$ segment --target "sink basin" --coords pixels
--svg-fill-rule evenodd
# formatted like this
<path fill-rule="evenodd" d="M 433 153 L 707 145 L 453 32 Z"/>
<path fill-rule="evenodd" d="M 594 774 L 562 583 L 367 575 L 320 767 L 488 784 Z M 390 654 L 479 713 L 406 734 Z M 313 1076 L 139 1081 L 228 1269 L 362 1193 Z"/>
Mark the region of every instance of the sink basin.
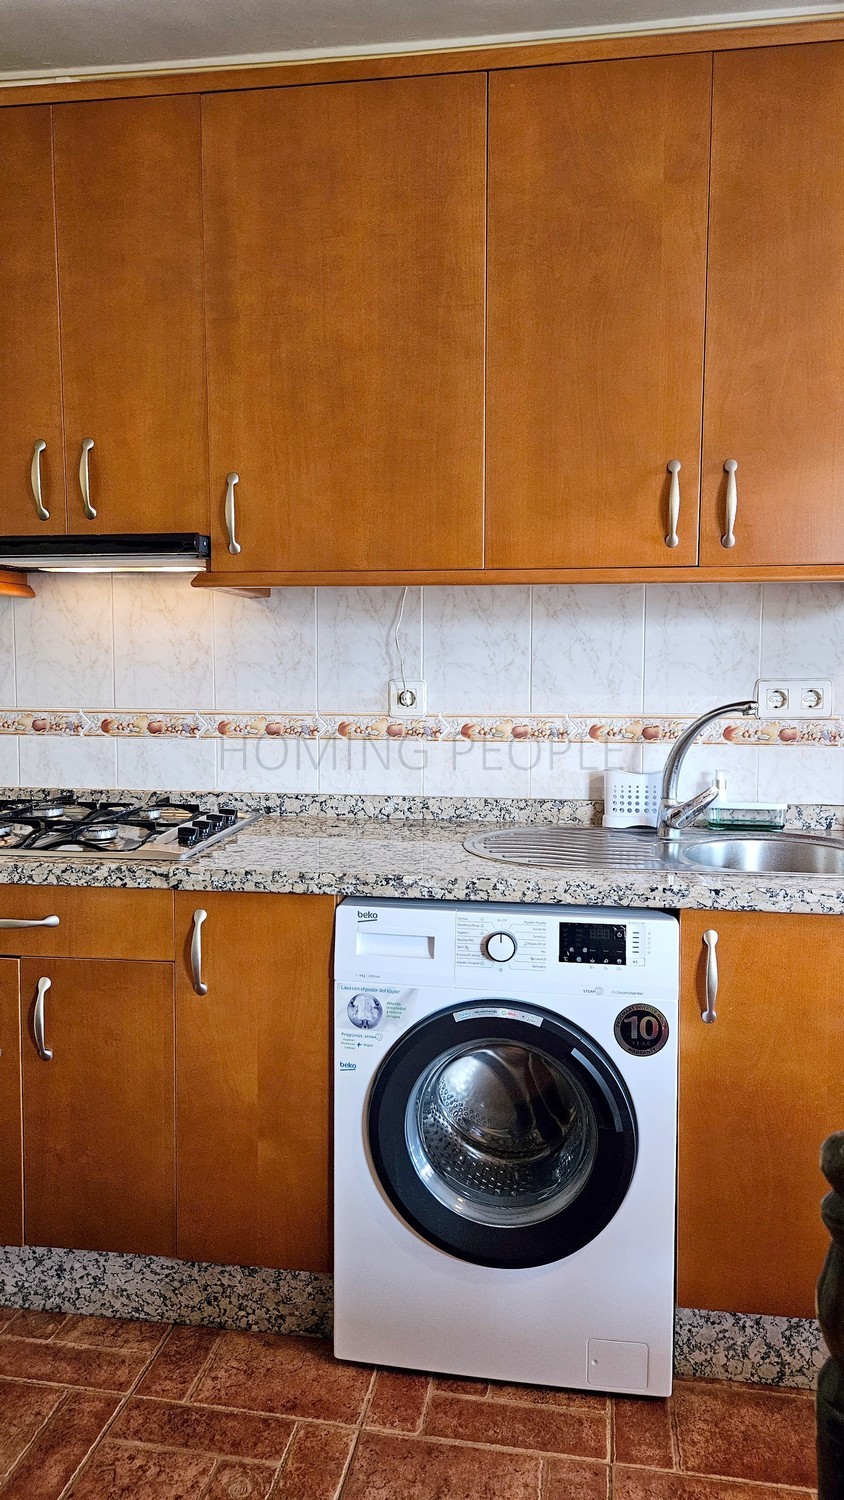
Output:
<path fill-rule="evenodd" d="M 796 834 L 791 836 L 775 835 L 761 835 L 697 840 L 683 848 L 681 857 L 684 862 L 696 867 L 750 873 L 800 873 L 831 876 L 844 875 L 844 841 Z"/>

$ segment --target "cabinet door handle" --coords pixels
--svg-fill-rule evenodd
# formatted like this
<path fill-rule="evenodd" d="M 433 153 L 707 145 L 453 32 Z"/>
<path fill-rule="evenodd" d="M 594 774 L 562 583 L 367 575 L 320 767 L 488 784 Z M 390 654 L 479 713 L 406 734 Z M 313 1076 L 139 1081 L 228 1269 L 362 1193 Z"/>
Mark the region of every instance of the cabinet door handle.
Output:
<path fill-rule="evenodd" d="M 94 440 L 90 438 L 83 438 L 79 469 L 79 481 L 85 516 L 89 519 L 94 519 L 97 515 L 97 511 L 91 503 L 90 494 L 89 453 L 94 447 Z"/>
<path fill-rule="evenodd" d="M 60 919 L 58 915 L 50 915 L 39 919 L 0 918 L 0 930 L 12 930 L 34 928 L 54 928 L 60 926 Z"/>
<path fill-rule="evenodd" d="M 668 506 L 669 531 L 665 538 L 665 545 L 670 548 L 676 548 L 679 543 L 678 527 L 680 511 L 680 491 L 679 472 L 682 466 L 679 460 L 672 460 L 666 465 L 671 478 Z"/>
<path fill-rule="evenodd" d="M 44 1019 L 46 993 L 52 987 L 50 978 L 43 977 L 38 980 L 33 1016 L 33 1032 L 36 1049 L 42 1061 L 51 1061 L 53 1057 L 52 1049 L 47 1048 L 45 1042 Z"/>
<path fill-rule="evenodd" d="M 236 538 L 235 488 L 239 481 L 239 474 L 231 471 L 226 478 L 225 522 L 228 535 L 228 550 L 233 556 L 241 553 L 241 547 Z"/>
<path fill-rule="evenodd" d="M 708 929 L 701 934 L 707 949 L 705 985 L 706 1008 L 701 1012 L 701 1018 L 704 1023 L 711 1024 L 715 1022 L 717 1018 L 715 1006 L 717 998 L 719 977 L 716 947 L 718 942 L 718 932 L 713 929 Z"/>
<path fill-rule="evenodd" d="M 42 521 L 49 520 L 49 511 L 45 508 L 42 498 L 41 471 L 41 455 L 46 449 L 47 445 L 44 440 L 37 440 L 34 445 L 30 474 L 31 487 L 38 519 Z"/>
<path fill-rule="evenodd" d="M 735 529 L 738 503 L 736 473 L 738 465 L 736 460 L 731 459 L 724 462 L 724 469 L 727 475 L 726 504 L 726 528 L 725 533 L 721 538 L 721 545 L 725 548 L 731 548 L 735 546 Z"/>
<path fill-rule="evenodd" d="M 207 912 L 203 909 L 199 909 L 194 912 L 191 945 L 191 964 L 193 987 L 198 995 L 203 996 L 207 994 L 208 986 L 202 981 L 202 949 L 201 928 L 207 917 Z"/>

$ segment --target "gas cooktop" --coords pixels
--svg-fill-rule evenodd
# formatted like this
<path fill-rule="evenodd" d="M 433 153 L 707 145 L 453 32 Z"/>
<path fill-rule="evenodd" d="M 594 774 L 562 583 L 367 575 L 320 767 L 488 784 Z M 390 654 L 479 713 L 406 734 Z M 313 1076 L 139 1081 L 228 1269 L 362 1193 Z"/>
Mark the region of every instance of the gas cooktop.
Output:
<path fill-rule="evenodd" d="M 0 802 L 0 856 L 46 858 L 68 856 L 100 860 L 126 859 L 169 863 L 186 860 L 255 820 L 259 813 L 241 813 L 229 808 L 203 812 L 197 803 L 176 803 L 164 799 L 145 804 L 114 803 L 99 801 L 57 800 L 52 801 L 14 800 Z"/>

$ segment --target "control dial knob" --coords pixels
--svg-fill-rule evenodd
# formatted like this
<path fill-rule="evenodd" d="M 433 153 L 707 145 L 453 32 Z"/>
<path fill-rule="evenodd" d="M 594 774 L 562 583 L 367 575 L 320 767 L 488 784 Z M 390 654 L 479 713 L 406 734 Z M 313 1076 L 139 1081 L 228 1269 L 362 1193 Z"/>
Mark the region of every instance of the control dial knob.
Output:
<path fill-rule="evenodd" d="M 485 956 L 494 962 L 503 963 L 512 959 L 517 951 L 517 943 L 515 939 L 510 933 L 503 931 L 497 931 L 487 935 L 482 941 L 481 948 Z"/>

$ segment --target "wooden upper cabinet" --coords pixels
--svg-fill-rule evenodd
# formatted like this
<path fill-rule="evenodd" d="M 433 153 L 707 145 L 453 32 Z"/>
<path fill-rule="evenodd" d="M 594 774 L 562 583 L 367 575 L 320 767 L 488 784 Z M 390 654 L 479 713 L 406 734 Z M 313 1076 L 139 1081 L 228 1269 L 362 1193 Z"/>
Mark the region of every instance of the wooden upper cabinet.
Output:
<path fill-rule="evenodd" d="M 317 1271 L 330 1270 L 329 1218 L 329 1079 L 330 960 L 334 910 L 334 898 L 305 895 L 176 893 L 176 922 L 183 951 L 177 962 L 178 1254 L 189 1259 Z M 196 911 L 208 913 L 201 927 L 201 977 L 207 993 L 197 995 L 190 949 Z"/>
<path fill-rule="evenodd" d="M 844 1074 L 844 1015 L 840 996 L 844 938 L 840 917 L 687 911 L 681 914 L 681 1025 L 678 1243 L 678 1298 L 680 1306 L 749 1313 L 811 1317 L 814 1309 L 814 1287 L 830 1240 L 818 1213 L 821 1199 L 828 1189 L 818 1167 L 821 1142 L 842 1124 L 842 1078 Z M 716 931 L 719 978 L 715 1023 L 704 1024 L 707 948 L 702 939 L 706 930 Z"/>
<path fill-rule="evenodd" d="M 215 94 L 202 101 L 212 526 L 215 569 L 267 570 L 471 568 L 483 564 L 483 394 L 486 83 L 482 75 L 457 75 Z M 239 474 L 235 497 L 237 556 L 229 552 L 224 505 L 229 473 Z"/>
<path fill-rule="evenodd" d="M 844 96 L 844 43 L 770 48 L 717 54 L 714 60 L 711 217 L 708 294 L 701 562 L 713 566 L 844 563 Z M 737 462 L 735 545 L 727 549 L 720 540 L 727 534 L 725 460 Z"/>
<path fill-rule="evenodd" d="M 52 959 L 24 959 L 20 965 L 24 1028 L 23 1037 L 25 1231 L 27 1244 L 165 1255 L 175 1254 L 173 963 Z M 52 981 L 44 997 L 43 1036 L 52 1059 L 42 1058 L 36 1046 L 35 1008 L 39 979 Z"/>
<path fill-rule="evenodd" d="M 499 568 L 669 566 L 696 564 L 704 323 L 711 60 L 697 55 L 513 70 L 490 74 L 489 135 L 489 272 L 487 566 Z M 679 546 L 668 548 L 670 480 L 667 465 L 680 461 Z"/>
<path fill-rule="evenodd" d="M 0 304 L 0 535 L 45 535 L 65 532 L 65 497 L 51 123 L 50 107 L 5 108 L 0 113 L 0 256 L 2 283 Z M 33 488 L 33 463 L 37 443 L 47 445 L 39 451 L 42 511 L 49 513 L 40 518 Z"/>
<path fill-rule="evenodd" d="M 207 438 L 205 392 L 201 210 L 200 109 L 198 97 L 176 97 L 61 105 L 53 109 L 68 493 L 68 529 L 73 533 L 207 531 Z M 82 445 L 87 438 L 95 443 L 88 455 L 91 505 L 97 516 L 85 516 L 79 474 Z"/>

